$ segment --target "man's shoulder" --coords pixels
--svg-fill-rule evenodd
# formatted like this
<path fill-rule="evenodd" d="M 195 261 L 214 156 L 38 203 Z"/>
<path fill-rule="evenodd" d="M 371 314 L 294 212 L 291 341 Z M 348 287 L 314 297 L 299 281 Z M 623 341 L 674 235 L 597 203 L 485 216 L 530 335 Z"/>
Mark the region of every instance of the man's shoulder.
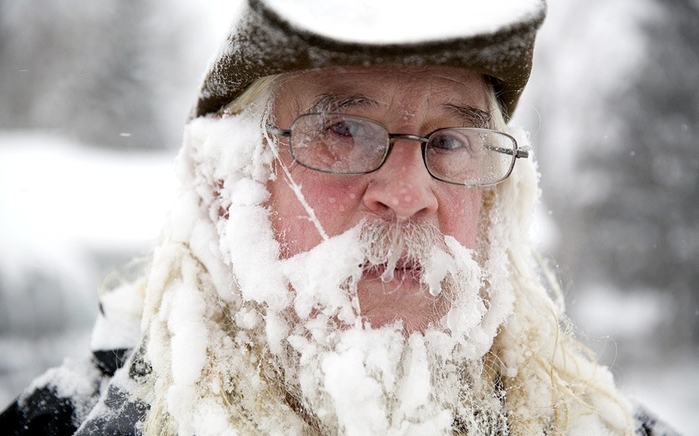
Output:
<path fill-rule="evenodd" d="M 75 409 L 71 400 L 58 395 L 54 389 L 45 387 L 32 390 L 29 394 L 11 404 L 7 409 L 0 414 L 0 426 L 6 434 L 14 436 L 19 435 L 45 434 L 56 435 L 72 435 L 77 428 L 74 418 Z"/>
<path fill-rule="evenodd" d="M 7 409 L 0 414 L 0 428 L 9 435 L 28 435 L 35 434 L 68 435 L 74 434 L 96 405 L 109 381 L 116 371 L 123 366 L 130 353 L 128 349 L 97 351 L 84 360 L 76 360 L 66 359 L 62 365 L 48 370 L 32 382 Z"/>

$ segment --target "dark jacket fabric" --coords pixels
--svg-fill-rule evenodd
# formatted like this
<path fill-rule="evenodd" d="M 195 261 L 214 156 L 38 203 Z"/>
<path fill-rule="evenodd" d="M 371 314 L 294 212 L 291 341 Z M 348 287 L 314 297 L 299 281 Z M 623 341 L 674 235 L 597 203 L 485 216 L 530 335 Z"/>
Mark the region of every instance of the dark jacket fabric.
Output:
<path fill-rule="evenodd" d="M 127 349 L 95 351 L 89 359 L 75 366 L 92 367 L 93 371 L 74 372 L 75 377 L 82 377 L 81 381 L 67 376 L 55 377 L 48 384 L 35 383 L 23 393 L 0 416 L 0 427 L 3 435 L 139 435 L 138 425 L 148 410 L 148 406 L 133 398 L 116 383 L 112 383 L 115 373 L 119 370 L 126 371 L 125 363 L 132 353 Z M 71 390 L 60 384 L 92 386 L 93 389 L 66 395 Z M 138 375 L 131 370 L 128 378 L 137 379 Z M 73 366 L 69 363 L 63 366 Z"/>

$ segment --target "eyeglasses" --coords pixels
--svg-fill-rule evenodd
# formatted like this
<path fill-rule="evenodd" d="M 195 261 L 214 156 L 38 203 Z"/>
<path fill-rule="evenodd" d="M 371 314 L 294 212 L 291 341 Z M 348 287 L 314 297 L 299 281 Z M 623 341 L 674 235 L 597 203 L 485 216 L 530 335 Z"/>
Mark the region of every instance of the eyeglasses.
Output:
<path fill-rule="evenodd" d="M 267 125 L 267 130 L 273 135 L 289 138 L 290 153 L 295 161 L 306 168 L 326 173 L 351 175 L 366 174 L 377 170 L 383 165 L 391 151 L 395 139 L 415 140 L 421 143 L 423 161 L 430 175 L 443 182 L 471 187 L 493 185 L 505 180 L 512 172 L 516 159 L 529 157 L 529 152 L 518 148 L 516 140 L 510 135 L 489 129 L 464 127 L 438 129 L 424 137 L 412 134 L 392 133 L 381 123 L 363 117 L 331 113 L 312 113 L 298 116 L 292 121 L 289 130 Z"/>

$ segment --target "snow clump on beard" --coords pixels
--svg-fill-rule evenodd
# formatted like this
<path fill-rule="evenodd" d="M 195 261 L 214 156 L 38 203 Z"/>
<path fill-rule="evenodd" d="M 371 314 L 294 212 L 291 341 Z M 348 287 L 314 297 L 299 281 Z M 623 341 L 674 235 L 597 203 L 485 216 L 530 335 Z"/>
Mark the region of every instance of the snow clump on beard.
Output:
<path fill-rule="evenodd" d="M 298 408 L 324 432 L 344 434 L 441 434 L 452 429 L 455 423 L 464 428 L 470 428 L 470 434 L 479 434 L 479 427 L 486 435 L 501 421 L 500 404 L 493 381 L 485 374 L 482 358 L 492 344 L 494 333 L 479 329 L 489 304 L 482 295 L 482 271 L 473 258 L 473 252 L 463 247 L 452 237 L 442 235 L 432 226 L 416 222 L 400 223 L 377 220 L 366 220 L 345 233 L 328 239 L 309 251 L 280 262 L 294 294 L 292 307 L 283 315 L 290 327 L 289 334 L 276 349 L 274 365 L 283 376 L 286 388 Z M 405 268 L 418 276 L 426 299 L 430 296 L 436 300 L 434 319 L 424 332 L 415 332 L 407 336 L 403 325 L 398 322 L 371 329 L 363 319 L 358 295 L 360 280 L 366 271 L 380 272 L 383 281 L 390 281 L 397 268 Z"/>

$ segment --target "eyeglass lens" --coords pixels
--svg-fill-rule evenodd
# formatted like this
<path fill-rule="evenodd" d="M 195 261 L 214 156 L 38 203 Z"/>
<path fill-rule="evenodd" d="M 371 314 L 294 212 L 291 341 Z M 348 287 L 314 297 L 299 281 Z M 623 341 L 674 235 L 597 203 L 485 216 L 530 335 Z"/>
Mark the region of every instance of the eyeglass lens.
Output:
<path fill-rule="evenodd" d="M 340 115 L 326 114 L 311 114 L 298 117 L 291 127 L 292 133 L 291 140 L 293 157 L 300 163 L 310 168 L 334 173 L 351 174 L 359 174 L 372 171 L 380 167 L 388 151 L 389 141 L 388 133 L 382 125 L 367 119 Z"/>
<path fill-rule="evenodd" d="M 514 162 L 514 149 L 515 145 L 509 136 L 485 129 L 469 128 L 451 128 L 439 130 L 431 135 L 425 149 L 425 161 L 428 169 L 436 178 L 449 182 L 470 185 L 484 185 L 498 182 L 508 175 Z"/>

